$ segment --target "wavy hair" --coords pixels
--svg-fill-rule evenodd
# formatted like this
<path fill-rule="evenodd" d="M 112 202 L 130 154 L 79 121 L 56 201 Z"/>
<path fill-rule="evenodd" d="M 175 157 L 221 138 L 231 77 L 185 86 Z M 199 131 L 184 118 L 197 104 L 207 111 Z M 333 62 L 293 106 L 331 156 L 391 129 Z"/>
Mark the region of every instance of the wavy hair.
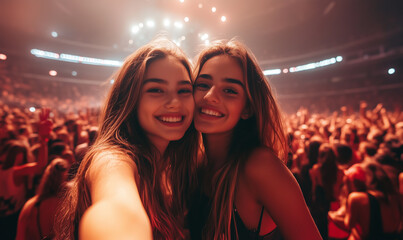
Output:
<path fill-rule="evenodd" d="M 218 170 L 213 176 L 214 196 L 212 200 L 212 208 L 206 225 L 203 234 L 205 239 L 231 239 L 231 233 L 230 228 L 232 217 L 232 212 L 236 188 L 235 188 L 239 173 L 239 169 L 242 168 L 251 152 L 257 147 L 262 146 L 269 148 L 281 159 L 285 162 L 288 151 L 288 147 L 281 114 L 279 107 L 269 84 L 255 58 L 253 54 L 247 47 L 237 40 L 232 39 L 228 41 L 224 40 L 214 42 L 199 54 L 194 74 L 194 76 L 198 76 L 205 63 L 210 59 L 216 56 L 225 55 L 237 60 L 241 67 L 246 81 L 245 90 L 247 97 L 247 102 L 246 107 L 248 107 L 251 115 L 247 120 L 240 119 L 235 127 L 230 146 L 227 160 L 223 167 Z"/>
<path fill-rule="evenodd" d="M 52 160 L 45 170 L 38 187 L 37 194 L 36 202 L 39 202 L 46 198 L 58 196 L 59 192 L 64 186 L 65 181 L 67 177 L 63 175 L 67 174 L 69 168 L 69 164 L 67 160 L 61 158 L 57 158 Z"/>
<path fill-rule="evenodd" d="M 139 177 L 138 187 L 141 200 L 150 220 L 154 239 L 179 239 L 184 238 L 182 228 L 183 214 L 185 210 L 185 199 L 194 175 L 195 168 L 193 164 L 196 160 L 199 136 L 192 123 L 182 139 L 170 142 L 162 158 L 162 163 L 157 162 L 157 150 L 149 141 L 139 123 L 137 115 L 137 110 L 140 98 L 144 76 L 147 68 L 153 61 L 171 56 L 175 58 L 184 66 L 191 77 L 191 67 L 183 52 L 173 43 L 165 39 L 158 39 L 140 48 L 128 57 L 121 68 L 116 74 L 114 83 L 109 92 L 100 120 L 98 135 L 94 144 L 84 158 L 73 181 L 73 185 L 66 195 L 64 202 L 64 208 L 59 213 L 60 220 L 57 224 L 57 234 L 59 239 L 72 239 L 78 237 L 78 224 L 84 212 L 91 204 L 90 192 L 85 177 L 92 161 L 105 151 L 114 153 L 122 158 L 132 160 L 137 166 Z M 161 178 L 165 170 L 169 185 Z M 171 195 L 165 186 L 171 186 Z"/>

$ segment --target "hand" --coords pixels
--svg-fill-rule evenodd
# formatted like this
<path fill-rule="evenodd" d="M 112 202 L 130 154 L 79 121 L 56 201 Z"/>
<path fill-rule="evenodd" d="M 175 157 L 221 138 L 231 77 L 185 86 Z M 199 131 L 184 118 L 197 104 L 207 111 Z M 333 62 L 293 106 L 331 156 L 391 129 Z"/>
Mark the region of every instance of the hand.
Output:
<path fill-rule="evenodd" d="M 40 114 L 39 113 L 40 121 L 38 129 L 38 135 L 43 139 L 48 139 L 52 130 L 53 124 L 51 120 L 49 119 L 50 109 L 48 108 L 42 108 Z"/>

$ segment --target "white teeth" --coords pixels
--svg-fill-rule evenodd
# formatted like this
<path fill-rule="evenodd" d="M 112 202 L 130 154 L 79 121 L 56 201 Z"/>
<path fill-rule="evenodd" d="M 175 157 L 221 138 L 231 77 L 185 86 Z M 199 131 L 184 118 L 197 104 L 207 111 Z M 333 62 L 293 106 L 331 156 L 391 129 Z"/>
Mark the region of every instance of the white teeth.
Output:
<path fill-rule="evenodd" d="M 159 118 L 161 121 L 168 122 L 179 122 L 183 119 L 180 117 L 161 117 Z"/>
<path fill-rule="evenodd" d="M 219 117 L 223 115 L 218 112 L 210 109 L 203 109 L 202 107 L 201 112 L 208 115 L 215 116 Z"/>

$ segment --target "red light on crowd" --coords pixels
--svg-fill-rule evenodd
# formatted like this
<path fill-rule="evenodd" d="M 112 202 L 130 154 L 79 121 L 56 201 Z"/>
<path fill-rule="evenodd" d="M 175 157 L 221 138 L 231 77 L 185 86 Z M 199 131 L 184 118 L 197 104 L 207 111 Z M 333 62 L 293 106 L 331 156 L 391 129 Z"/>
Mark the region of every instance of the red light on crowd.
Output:
<path fill-rule="evenodd" d="M 0 54 L 0 60 L 6 60 L 7 59 L 7 55 L 3 54 Z"/>
<path fill-rule="evenodd" d="M 57 75 L 57 71 L 53 70 L 50 70 L 49 73 L 50 76 L 56 76 Z"/>

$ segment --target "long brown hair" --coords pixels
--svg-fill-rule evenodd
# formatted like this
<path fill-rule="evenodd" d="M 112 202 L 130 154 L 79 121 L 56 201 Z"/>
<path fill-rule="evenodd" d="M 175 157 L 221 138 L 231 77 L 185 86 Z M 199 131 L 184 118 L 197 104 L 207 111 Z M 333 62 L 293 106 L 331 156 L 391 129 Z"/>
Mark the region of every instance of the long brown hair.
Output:
<path fill-rule="evenodd" d="M 257 147 L 262 146 L 269 148 L 281 159 L 285 162 L 288 148 L 282 120 L 281 114 L 269 84 L 251 51 L 244 45 L 238 41 L 234 40 L 220 41 L 214 42 L 199 54 L 195 70 L 193 75 L 198 76 L 204 64 L 210 59 L 216 56 L 225 55 L 233 58 L 239 62 L 242 68 L 244 76 L 247 82 L 245 91 L 247 95 L 247 106 L 251 112 L 251 116 L 245 120 L 241 118 L 235 127 L 230 145 L 228 157 L 226 163 L 214 174 L 212 183 L 213 191 L 212 207 L 203 234 L 203 239 L 231 239 L 231 233 L 230 229 L 234 199 L 239 171 L 243 166 L 251 152 Z"/>
<path fill-rule="evenodd" d="M 85 180 L 85 176 L 92 161 L 105 151 L 114 153 L 125 159 L 133 160 L 137 166 L 139 177 L 138 187 L 140 196 L 151 223 L 154 238 L 161 239 L 177 239 L 184 238 L 181 226 L 181 220 L 185 207 L 185 200 L 192 178 L 196 175 L 191 172 L 196 168 L 192 165 L 196 159 L 198 144 L 198 135 L 192 123 L 182 139 L 170 142 L 164 154 L 162 163 L 156 163 L 157 157 L 157 150 L 148 140 L 139 123 L 137 116 L 137 108 L 139 103 L 144 75 L 149 64 L 157 59 L 161 59 L 171 55 L 181 62 L 191 77 L 191 68 L 187 59 L 182 51 L 173 43 L 165 39 L 157 39 L 139 49 L 127 58 L 115 77 L 115 81 L 107 98 L 100 121 L 99 131 L 96 141 L 84 158 L 73 181 L 73 186 L 67 193 L 64 202 L 64 209 L 60 211 L 57 235 L 59 239 L 71 239 L 78 236 L 78 224 L 84 212 L 91 204 L 91 199 L 88 185 Z M 162 178 L 162 171 L 166 171 L 167 178 L 171 187 L 172 199 L 167 193 L 166 184 Z"/>

